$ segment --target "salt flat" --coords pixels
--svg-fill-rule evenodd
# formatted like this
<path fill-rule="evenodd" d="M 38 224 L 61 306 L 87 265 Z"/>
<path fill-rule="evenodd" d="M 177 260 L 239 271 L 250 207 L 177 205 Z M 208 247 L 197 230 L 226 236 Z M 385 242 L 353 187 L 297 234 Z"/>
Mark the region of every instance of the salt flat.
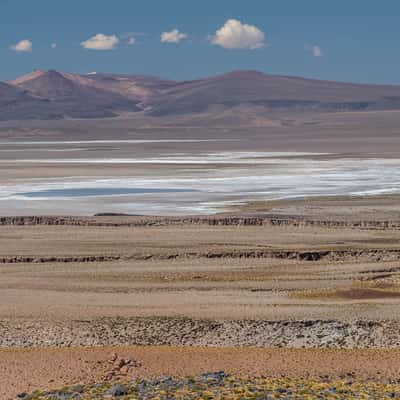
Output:
<path fill-rule="evenodd" d="M 392 158 L 321 153 L 250 151 L 179 151 L 181 144 L 219 141 L 223 139 L 187 140 L 166 139 L 160 140 L 130 140 L 38 141 L 4 142 L 5 149 L 13 151 L 0 159 L 0 215 L 53 214 L 87 215 L 104 212 L 161 215 L 211 214 L 228 209 L 231 205 L 240 204 L 250 201 L 340 195 L 365 195 L 399 193 L 400 189 L 400 160 Z M 167 149 L 154 154 L 153 144 L 174 143 L 175 150 Z M 67 153 L 71 151 L 71 156 L 60 158 L 60 152 Z M 138 143 L 147 151 L 135 148 Z M 109 148 L 110 144 L 121 146 Z M 86 148 L 79 147 L 84 143 Z"/>

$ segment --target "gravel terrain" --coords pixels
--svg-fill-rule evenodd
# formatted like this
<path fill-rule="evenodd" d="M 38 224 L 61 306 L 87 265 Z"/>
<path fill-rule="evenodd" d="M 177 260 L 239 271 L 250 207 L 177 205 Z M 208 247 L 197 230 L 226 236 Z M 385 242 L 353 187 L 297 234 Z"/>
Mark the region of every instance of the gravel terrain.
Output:
<path fill-rule="evenodd" d="M 222 321 L 212 320 L 196 320 L 185 318 L 105 318 L 97 320 L 65 322 L 25 321 L 1 320 L 0 325 L 0 347 L 57 347 L 145 345 L 194 346 L 224 347 L 239 346 L 310 348 L 400 348 L 400 323 L 396 321 L 358 321 L 346 322 L 323 320 L 295 321 L 233 320 Z"/>

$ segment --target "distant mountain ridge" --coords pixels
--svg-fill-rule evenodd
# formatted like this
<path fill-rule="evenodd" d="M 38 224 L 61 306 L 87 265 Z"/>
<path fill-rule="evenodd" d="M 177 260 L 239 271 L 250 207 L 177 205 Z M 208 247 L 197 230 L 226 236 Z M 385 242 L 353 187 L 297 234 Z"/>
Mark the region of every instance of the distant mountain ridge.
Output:
<path fill-rule="evenodd" d="M 0 84 L 0 120 L 83 118 L 99 118 L 116 117 L 126 113 L 139 113 L 151 117 L 200 116 L 204 113 L 219 115 L 232 110 L 236 113 L 249 113 L 253 116 L 265 116 L 277 113 L 283 114 L 311 112 L 358 111 L 381 110 L 400 110 L 400 86 L 361 84 L 346 83 L 266 74 L 258 71 L 237 71 L 202 79 L 178 82 L 151 76 L 92 73 L 87 75 L 83 75 L 54 71 L 44 71 L 38 70 L 11 81 Z"/>
<path fill-rule="evenodd" d="M 26 114 L 35 117 L 35 112 L 37 112 L 36 118 L 43 119 L 58 119 L 67 117 L 74 118 L 96 118 L 113 117 L 124 111 L 129 111 L 136 112 L 142 110 L 137 106 L 138 100 L 130 98 L 122 94 L 88 84 L 77 75 L 61 73 L 56 71 L 51 70 L 49 71 L 34 71 L 33 73 L 20 77 L 13 81 L 7 83 L 24 91 L 39 102 L 46 101 L 48 107 L 40 107 L 36 110 L 34 105 L 30 105 L 30 112 Z M 0 108 L 0 119 L 3 111 Z"/>

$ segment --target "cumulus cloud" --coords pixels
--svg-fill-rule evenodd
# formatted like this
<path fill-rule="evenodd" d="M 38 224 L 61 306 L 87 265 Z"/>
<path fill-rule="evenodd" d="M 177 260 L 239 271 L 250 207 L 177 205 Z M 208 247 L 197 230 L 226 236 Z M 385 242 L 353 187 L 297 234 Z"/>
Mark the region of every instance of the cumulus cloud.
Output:
<path fill-rule="evenodd" d="M 105 35 L 100 33 L 86 40 L 81 43 L 81 46 L 86 49 L 97 50 L 111 50 L 117 47 L 117 46 L 119 42 L 119 38 L 115 35 Z"/>
<path fill-rule="evenodd" d="M 26 52 L 31 52 L 33 47 L 33 43 L 29 40 L 28 39 L 24 39 L 15 44 L 10 47 L 11 49 L 12 50 L 19 53 Z"/>
<path fill-rule="evenodd" d="M 232 19 L 228 19 L 225 23 L 210 39 L 211 43 L 229 49 L 255 49 L 263 47 L 265 43 L 265 34 L 256 26 L 245 24 L 238 20 Z"/>
<path fill-rule="evenodd" d="M 52 43 L 51 46 L 52 49 L 54 49 L 58 46 L 57 45 L 56 43 Z"/>
<path fill-rule="evenodd" d="M 315 57 L 321 57 L 323 56 L 323 52 L 320 46 L 316 45 L 305 45 L 304 47 L 306 51 L 308 51 Z"/>
<path fill-rule="evenodd" d="M 161 35 L 161 42 L 166 43 L 178 43 L 182 40 L 187 38 L 189 36 L 186 34 L 181 32 L 177 29 L 173 29 L 172 31 L 167 32 L 163 32 Z"/>

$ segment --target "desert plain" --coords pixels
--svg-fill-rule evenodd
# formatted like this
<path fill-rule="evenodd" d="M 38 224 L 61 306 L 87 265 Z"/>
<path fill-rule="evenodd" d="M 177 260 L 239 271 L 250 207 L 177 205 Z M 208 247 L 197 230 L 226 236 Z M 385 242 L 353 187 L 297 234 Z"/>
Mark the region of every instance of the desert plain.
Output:
<path fill-rule="evenodd" d="M 316 125 L 293 129 L 283 126 L 270 129 L 282 135 L 265 140 L 258 129 L 249 129 L 245 138 L 241 129 L 226 131 L 219 129 L 199 136 L 199 129 L 161 127 L 154 137 L 144 128 L 124 132 L 127 122 L 121 119 L 120 137 L 106 138 L 107 122 L 71 122 L 66 132 L 54 122 L 36 122 L 37 127 L 24 128 L 23 123 L 1 123 L 0 197 L 0 398 L 10 399 L 19 394 L 60 389 L 65 386 L 94 384 L 166 376 L 180 377 L 221 370 L 238 377 L 263 377 L 267 379 L 314 379 L 318 381 L 352 380 L 398 385 L 400 336 L 400 215 L 398 191 L 397 136 L 393 134 L 398 118 L 397 112 L 383 112 L 372 119 L 376 126 L 362 123 L 367 135 L 384 122 L 384 136 L 376 146 L 365 140 L 358 125 L 350 125 L 358 116 L 334 114 L 315 124 L 328 136 L 317 140 Z M 96 138 L 75 133 L 75 128 L 87 124 L 99 128 Z M 329 132 L 338 131 L 342 137 L 332 149 Z M 342 124 L 352 131 L 351 135 L 337 128 Z M 288 148 L 285 143 L 299 143 Z"/>

